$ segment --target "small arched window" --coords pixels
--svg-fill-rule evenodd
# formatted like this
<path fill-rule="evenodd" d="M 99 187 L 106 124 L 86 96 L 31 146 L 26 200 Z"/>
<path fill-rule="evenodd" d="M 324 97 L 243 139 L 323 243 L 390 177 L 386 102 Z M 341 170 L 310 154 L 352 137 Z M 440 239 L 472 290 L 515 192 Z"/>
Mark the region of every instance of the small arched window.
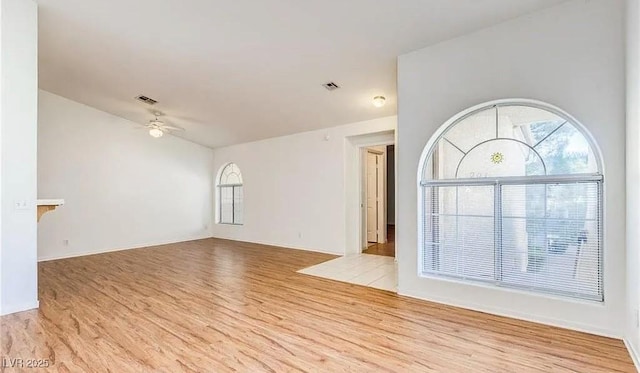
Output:
<path fill-rule="evenodd" d="M 234 163 L 229 163 L 223 167 L 219 175 L 217 186 L 218 214 L 218 223 L 223 224 L 243 225 L 243 182 L 242 175 L 238 166 Z"/>
<path fill-rule="evenodd" d="M 455 116 L 446 123 L 425 148 L 419 168 L 420 265 L 421 275 L 456 278 L 461 280 L 600 301 L 604 300 L 602 280 L 602 166 L 595 145 L 585 130 L 569 115 L 554 107 L 537 102 L 499 101 L 475 107 Z"/>

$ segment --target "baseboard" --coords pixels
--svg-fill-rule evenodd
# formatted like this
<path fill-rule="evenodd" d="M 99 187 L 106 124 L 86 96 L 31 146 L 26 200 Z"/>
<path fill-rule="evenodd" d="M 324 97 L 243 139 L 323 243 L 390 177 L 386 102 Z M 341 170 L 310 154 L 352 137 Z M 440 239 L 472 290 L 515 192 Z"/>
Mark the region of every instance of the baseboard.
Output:
<path fill-rule="evenodd" d="M 627 338 L 624 338 L 623 341 L 631 357 L 636 368 L 636 370 L 640 372 L 640 356 L 632 343 L 629 342 Z"/>
<path fill-rule="evenodd" d="M 153 242 L 142 244 L 138 244 L 130 247 L 122 248 L 115 248 L 103 250 L 90 251 L 53 256 L 44 256 L 38 258 L 38 262 L 42 262 L 65 259 L 77 257 L 101 254 L 120 251 L 128 250 L 179 243 L 211 238 L 221 239 L 239 242 L 244 242 L 295 250 L 309 251 L 340 256 L 345 254 L 317 249 L 313 249 L 301 247 L 294 247 L 286 246 L 281 244 L 264 241 L 256 241 L 238 240 L 230 238 L 207 235 L 205 236 L 185 239 L 165 241 Z"/>
<path fill-rule="evenodd" d="M 39 301 L 36 300 L 35 302 L 31 302 L 27 304 L 24 304 L 12 305 L 8 307 L 3 307 L 1 311 L 0 316 L 8 315 L 14 313 L 26 311 L 39 308 Z"/>
<path fill-rule="evenodd" d="M 535 323 L 592 334 L 620 340 L 622 339 L 620 335 L 612 330 L 599 328 L 584 324 L 572 322 L 568 322 L 565 320 L 546 317 L 542 317 L 497 307 L 493 307 L 470 302 L 462 302 L 458 300 L 453 300 L 440 297 L 436 298 L 423 296 L 420 294 L 404 293 L 399 290 L 398 293 L 400 295 L 427 301 L 489 314 Z"/>
<path fill-rule="evenodd" d="M 222 237 L 218 236 L 212 236 L 212 238 L 237 242 L 243 242 L 262 245 L 288 249 L 293 250 L 308 251 L 338 256 L 342 256 L 345 254 L 341 252 L 328 251 L 320 249 L 315 249 L 304 247 L 295 247 L 284 245 L 279 243 L 275 243 L 266 241 L 250 240 L 241 240 L 233 238 Z"/>
<path fill-rule="evenodd" d="M 176 240 L 162 241 L 153 242 L 141 244 L 137 244 L 133 246 L 124 248 L 115 248 L 103 250 L 90 251 L 54 256 L 46 256 L 38 258 L 38 262 L 43 262 L 85 256 L 101 254 L 120 251 L 137 249 L 142 248 L 165 245 L 198 240 L 212 238 L 212 235 L 204 235 L 206 236 L 198 237 L 188 238 Z"/>

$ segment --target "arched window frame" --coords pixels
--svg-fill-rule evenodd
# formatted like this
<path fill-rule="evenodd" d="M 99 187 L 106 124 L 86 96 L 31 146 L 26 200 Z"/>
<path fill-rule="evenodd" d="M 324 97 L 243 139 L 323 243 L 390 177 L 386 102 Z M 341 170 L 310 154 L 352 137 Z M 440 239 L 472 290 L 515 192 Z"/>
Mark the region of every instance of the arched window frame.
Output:
<path fill-rule="evenodd" d="M 527 287 L 501 285 L 498 280 L 489 282 L 492 287 L 509 287 L 541 293 L 547 293 L 564 296 L 604 302 L 604 289 L 603 220 L 604 171 L 601 153 L 594 139 L 581 123 L 568 113 L 555 106 L 539 101 L 524 99 L 504 99 L 484 103 L 474 106 L 455 115 L 445 122 L 428 141 L 421 155 L 417 173 L 418 207 L 418 274 L 423 277 L 442 278 L 451 277 L 455 280 L 462 280 L 466 283 L 479 282 L 474 280 L 467 281 L 462 276 L 451 276 L 425 271 L 425 241 L 426 205 L 424 187 L 447 186 L 488 185 L 492 186 L 507 185 L 520 185 L 592 182 L 598 184 L 598 223 L 597 233 L 599 252 L 599 261 L 598 276 L 600 293 L 596 296 L 590 298 L 579 294 L 565 293 Z M 499 108 L 509 106 L 523 106 L 547 111 L 565 120 L 581 133 L 592 151 L 597 165 L 597 173 L 547 175 L 545 165 L 545 175 L 535 176 L 521 176 L 458 178 L 456 169 L 456 178 L 444 179 L 434 179 L 431 175 L 427 177 L 427 164 L 431 159 L 436 148 L 447 132 L 459 123 L 476 114 L 491 108 Z M 496 238 L 500 233 L 500 228 L 496 228 Z M 536 152 L 529 144 L 523 143 Z M 463 158 L 472 151 L 468 150 Z M 456 167 L 460 168 L 461 159 Z M 544 159 L 538 154 L 543 161 L 544 166 Z M 481 145 L 477 143 L 474 147 Z"/>
<path fill-rule="evenodd" d="M 241 171 L 237 164 L 231 162 L 222 166 L 218 174 L 216 187 L 217 191 L 216 195 L 217 203 L 217 217 L 216 221 L 218 224 L 243 225 L 243 180 Z"/>

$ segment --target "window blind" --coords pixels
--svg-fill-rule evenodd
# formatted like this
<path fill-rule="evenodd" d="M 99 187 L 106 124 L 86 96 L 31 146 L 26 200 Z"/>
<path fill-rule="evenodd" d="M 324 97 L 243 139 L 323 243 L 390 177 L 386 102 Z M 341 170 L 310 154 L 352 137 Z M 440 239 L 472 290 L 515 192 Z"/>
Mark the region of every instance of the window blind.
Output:
<path fill-rule="evenodd" d="M 443 276 L 483 282 L 501 286 L 557 294 L 584 299 L 603 301 L 602 274 L 602 237 L 600 204 L 602 180 L 546 182 L 525 182 L 521 183 L 477 180 L 459 185 L 440 185 L 426 182 L 422 186 L 423 211 L 422 274 Z"/>
<path fill-rule="evenodd" d="M 219 222 L 225 224 L 243 224 L 243 185 L 219 185 L 220 201 L 220 217 Z"/>

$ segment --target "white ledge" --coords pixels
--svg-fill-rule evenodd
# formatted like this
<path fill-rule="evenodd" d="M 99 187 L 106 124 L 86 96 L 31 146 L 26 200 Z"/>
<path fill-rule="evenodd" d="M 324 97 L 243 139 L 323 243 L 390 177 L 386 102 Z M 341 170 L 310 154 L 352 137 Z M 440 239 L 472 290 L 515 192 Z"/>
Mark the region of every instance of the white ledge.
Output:
<path fill-rule="evenodd" d="M 64 199 L 38 199 L 36 205 L 39 206 L 59 206 L 64 204 Z"/>

